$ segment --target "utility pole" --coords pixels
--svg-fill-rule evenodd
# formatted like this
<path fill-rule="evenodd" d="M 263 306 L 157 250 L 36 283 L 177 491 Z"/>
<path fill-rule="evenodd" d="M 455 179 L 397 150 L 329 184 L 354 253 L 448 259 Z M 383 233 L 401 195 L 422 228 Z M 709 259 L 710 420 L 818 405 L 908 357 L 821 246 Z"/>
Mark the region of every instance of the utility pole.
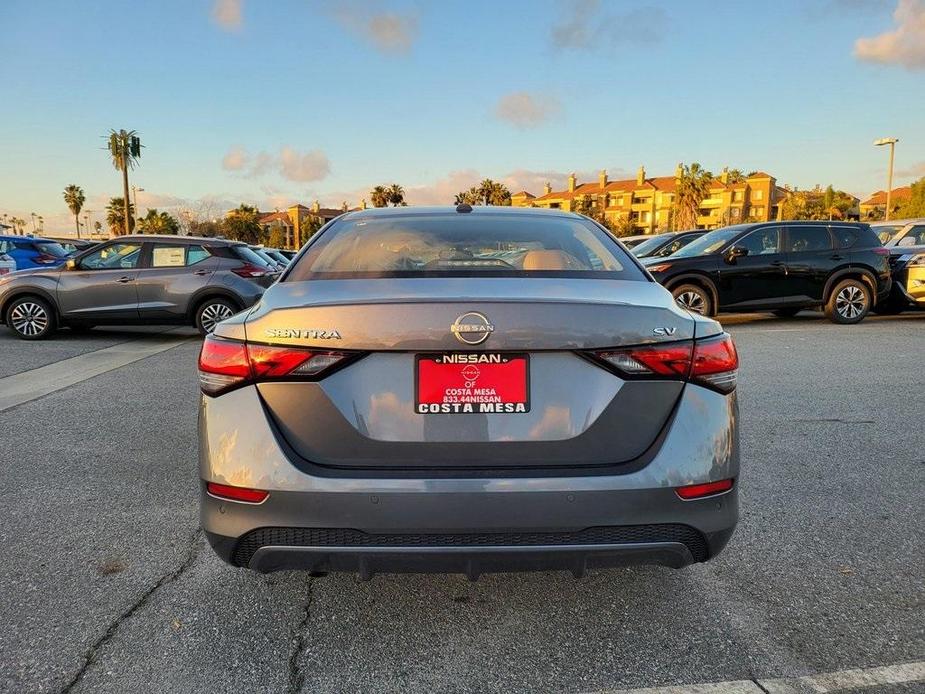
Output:
<path fill-rule="evenodd" d="M 132 186 L 133 201 L 133 205 L 135 212 L 135 226 L 137 226 L 137 223 L 140 217 L 139 209 L 137 203 L 137 192 L 143 192 L 146 190 L 144 188 Z"/>
<path fill-rule="evenodd" d="M 875 146 L 889 145 L 890 148 L 888 170 L 888 183 L 886 193 L 886 201 L 885 220 L 889 221 L 891 213 L 891 203 L 892 183 L 894 163 L 894 152 L 895 144 L 899 141 L 896 137 L 880 138 L 874 141 Z"/>

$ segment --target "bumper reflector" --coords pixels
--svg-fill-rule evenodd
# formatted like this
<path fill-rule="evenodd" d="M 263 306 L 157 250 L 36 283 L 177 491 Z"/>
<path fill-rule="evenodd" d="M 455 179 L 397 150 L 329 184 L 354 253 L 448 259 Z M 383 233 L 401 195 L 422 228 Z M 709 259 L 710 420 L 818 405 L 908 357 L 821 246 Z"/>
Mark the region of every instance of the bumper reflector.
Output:
<path fill-rule="evenodd" d="M 714 482 L 692 485 L 676 488 L 676 492 L 679 497 L 686 500 L 698 499 L 727 492 L 732 489 L 734 483 L 734 479 L 727 479 Z"/>
<path fill-rule="evenodd" d="M 210 494 L 217 497 L 234 501 L 257 504 L 263 502 L 269 495 L 267 491 L 207 482 L 207 489 Z"/>

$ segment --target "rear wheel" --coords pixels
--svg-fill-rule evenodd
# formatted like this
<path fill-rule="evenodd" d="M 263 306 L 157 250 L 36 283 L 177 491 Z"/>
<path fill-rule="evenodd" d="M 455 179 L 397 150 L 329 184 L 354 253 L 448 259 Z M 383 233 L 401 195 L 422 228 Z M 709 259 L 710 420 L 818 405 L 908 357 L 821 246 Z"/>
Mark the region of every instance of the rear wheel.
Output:
<path fill-rule="evenodd" d="M 230 317 L 239 311 L 238 307 L 227 299 L 217 297 L 208 299 L 201 304 L 198 308 L 195 315 L 195 325 L 203 335 L 212 333 L 218 323 Z"/>
<path fill-rule="evenodd" d="M 699 285 L 689 284 L 683 284 L 673 289 L 672 294 L 680 307 L 692 312 L 707 316 L 713 315 L 713 311 L 712 300 L 708 291 Z"/>
<path fill-rule="evenodd" d="M 802 309 L 798 308 L 781 308 L 783 309 L 778 309 L 771 312 L 776 316 L 782 318 L 791 318 L 797 315 Z"/>
<path fill-rule="evenodd" d="M 13 300 L 7 309 L 6 323 L 20 339 L 31 340 L 39 340 L 47 338 L 56 328 L 56 320 L 54 312 L 48 302 L 38 297 L 32 296 L 25 296 Z"/>
<path fill-rule="evenodd" d="M 825 308 L 825 315 L 833 322 L 840 324 L 856 324 L 865 318 L 871 309 L 871 292 L 865 283 L 858 279 L 847 279 L 838 283 L 833 290 Z"/>

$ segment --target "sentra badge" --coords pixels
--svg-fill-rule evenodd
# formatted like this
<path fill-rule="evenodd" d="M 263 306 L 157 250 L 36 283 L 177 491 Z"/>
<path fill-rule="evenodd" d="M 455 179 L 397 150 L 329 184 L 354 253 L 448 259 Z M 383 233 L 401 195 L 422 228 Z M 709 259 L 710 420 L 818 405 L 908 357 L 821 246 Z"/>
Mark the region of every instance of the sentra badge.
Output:
<path fill-rule="evenodd" d="M 265 330 L 265 336 L 269 338 L 298 338 L 328 340 L 333 339 L 339 340 L 342 339 L 340 333 L 335 329 L 331 330 L 313 329 L 271 328 Z"/>

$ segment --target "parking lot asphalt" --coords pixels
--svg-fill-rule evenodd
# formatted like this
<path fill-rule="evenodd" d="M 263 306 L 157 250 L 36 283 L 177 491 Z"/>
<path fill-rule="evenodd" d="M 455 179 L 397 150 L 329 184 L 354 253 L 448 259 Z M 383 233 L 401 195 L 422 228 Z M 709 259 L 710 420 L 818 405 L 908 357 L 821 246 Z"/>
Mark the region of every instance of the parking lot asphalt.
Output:
<path fill-rule="evenodd" d="M 808 312 L 791 321 L 750 315 L 722 318 L 741 350 L 742 520 L 726 552 L 713 561 L 679 570 L 648 568 L 595 571 L 579 581 L 564 573 L 487 575 L 474 584 L 459 575 L 377 576 L 366 584 L 350 574 L 314 579 L 296 572 L 261 575 L 227 566 L 214 556 L 198 530 L 196 446 L 196 338 L 0 411 L 5 500 L 0 527 L 5 556 L 0 566 L 0 692 L 248 691 L 575 692 L 710 682 L 727 683 L 714 691 L 810 691 L 807 679 L 786 690 L 754 682 L 925 661 L 925 427 L 924 314 L 869 319 L 857 326 L 835 326 Z M 22 343 L 0 328 L 0 391 L 4 378 L 126 341 L 162 339 L 155 330 L 93 332 L 40 343 Z M 874 686 L 864 691 L 923 691 L 925 680 Z"/>

